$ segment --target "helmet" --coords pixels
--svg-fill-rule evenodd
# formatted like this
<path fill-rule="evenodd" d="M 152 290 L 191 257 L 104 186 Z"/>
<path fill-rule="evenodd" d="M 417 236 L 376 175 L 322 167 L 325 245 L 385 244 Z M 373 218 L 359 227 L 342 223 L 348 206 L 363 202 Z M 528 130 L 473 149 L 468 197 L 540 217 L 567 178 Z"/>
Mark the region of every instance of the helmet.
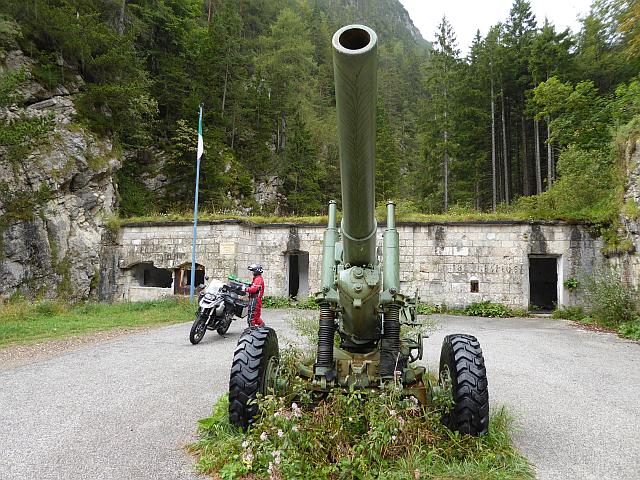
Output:
<path fill-rule="evenodd" d="M 253 263 L 248 266 L 248 270 L 253 272 L 255 274 L 259 274 L 263 273 L 263 269 L 261 265 L 259 264 Z"/>

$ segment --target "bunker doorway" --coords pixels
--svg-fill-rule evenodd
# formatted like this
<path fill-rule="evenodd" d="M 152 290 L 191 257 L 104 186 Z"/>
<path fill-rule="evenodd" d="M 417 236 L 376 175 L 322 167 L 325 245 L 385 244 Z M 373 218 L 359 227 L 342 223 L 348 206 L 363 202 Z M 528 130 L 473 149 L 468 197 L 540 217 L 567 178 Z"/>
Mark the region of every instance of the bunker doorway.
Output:
<path fill-rule="evenodd" d="M 531 309 L 543 312 L 551 312 L 557 307 L 558 301 L 558 257 L 529 256 L 529 286 L 530 296 L 529 303 Z"/>
<path fill-rule="evenodd" d="M 185 263 L 175 270 L 174 293 L 180 295 L 189 295 L 191 282 L 191 263 Z M 205 283 L 205 270 L 204 266 L 196 263 L 195 282 L 195 291 L 199 292 L 198 286 Z"/>
<path fill-rule="evenodd" d="M 309 294 L 309 252 L 297 251 L 287 253 L 288 279 L 288 296 L 293 299 L 307 298 Z"/>

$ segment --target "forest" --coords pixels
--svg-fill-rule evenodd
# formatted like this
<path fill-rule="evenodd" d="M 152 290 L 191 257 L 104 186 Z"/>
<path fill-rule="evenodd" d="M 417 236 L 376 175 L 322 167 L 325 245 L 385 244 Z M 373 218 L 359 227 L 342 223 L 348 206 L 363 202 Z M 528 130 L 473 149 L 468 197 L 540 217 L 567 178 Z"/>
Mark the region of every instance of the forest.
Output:
<path fill-rule="evenodd" d="M 355 22 L 368 24 L 379 34 L 379 58 L 376 157 L 376 200 L 397 199 L 402 211 L 421 213 L 499 212 L 516 217 L 574 219 L 608 223 L 621 211 L 624 180 L 619 153 L 622 142 L 640 131 L 640 0 L 595 0 L 577 32 L 557 30 L 552 19 L 536 19 L 527 0 L 514 0 L 508 18 L 498 19 L 485 37 L 478 32 L 468 55 L 462 56 L 452 27 L 444 17 L 433 39 L 422 39 L 398 0 L 27 0 L 6 0 L 0 8 L 0 52 L 18 48 L 37 61 L 32 75 L 51 90 L 81 75 L 83 86 L 76 100 L 80 122 L 100 135 L 109 136 L 122 152 L 124 163 L 117 175 L 121 217 L 188 212 L 193 202 L 198 106 L 204 104 L 204 145 L 200 199 L 204 211 L 234 214 L 321 215 L 328 200 L 340 197 L 330 36 L 339 26 Z M 39 135 L 38 127 L 25 120 L 3 125 L 0 142 L 19 144 L 15 139 L 27 131 Z M 0 78 L 0 100 L 5 103 L 20 80 L 17 73 Z M 153 191 L 144 178 L 163 178 L 162 187 Z"/>

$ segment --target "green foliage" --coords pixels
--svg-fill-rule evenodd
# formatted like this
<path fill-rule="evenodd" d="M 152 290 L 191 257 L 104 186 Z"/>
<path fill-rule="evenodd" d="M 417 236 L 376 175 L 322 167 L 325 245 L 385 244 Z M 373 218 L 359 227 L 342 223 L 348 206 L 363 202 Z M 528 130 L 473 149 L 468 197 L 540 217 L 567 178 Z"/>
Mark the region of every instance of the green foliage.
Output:
<path fill-rule="evenodd" d="M 489 301 L 484 301 L 473 303 L 463 309 L 463 313 L 466 315 L 488 317 L 509 317 L 516 316 L 512 310 L 501 304 L 493 303 Z"/>
<path fill-rule="evenodd" d="M 89 303 L 72 305 L 60 299 L 35 301 L 17 295 L 11 300 L 0 305 L 0 348 L 15 344 L 27 343 L 56 338 L 62 338 L 118 328 L 134 328 L 158 324 L 188 321 L 192 318 L 193 305 L 185 301 L 166 300 L 149 302 L 108 304 L 100 303 Z"/>
<path fill-rule="evenodd" d="M 86 81 L 76 102 L 80 119 L 96 132 L 113 136 L 118 144 L 133 152 L 119 176 L 119 192 L 124 203 L 120 216 L 144 215 L 142 205 L 151 205 L 160 213 L 188 211 L 193 197 L 195 126 L 198 104 L 205 102 L 204 133 L 206 152 L 202 165 L 201 196 L 203 208 L 212 212 L 258 209 L 252 195 L 260 183 L 277 175 L 281 194 L 258 213 L 296 215 L 321 213 L 329 199 L 340 196 L 330 41 L 334 30 L 361 17 L 379 33 L 376 200 L 397 199 L 409 201 L 424 213 L 441 212 L 455 204 L 471 207 L 470 217 L 492 207 L 493 195 L 506 205 L 535 191 L 534 124 L 540 136 L 542 189 L 558 188 L 549 195 L 525 200 L 512 210 L 513 218 L 574 218 L 610 223 L 620 205 L 610 200 L 617 190 L 609 181 L 619 175 L 608 152 L 612 129 L 638 116 L 640 57 L 632 54 L 638 46 L 637 7 L 634 2 L 597 2 L 582 22 L 582 30 L 573 36 L 546 20 L 542 26 L 526 0 L 514 0 L 508 19 L 493 26 L 485 38 L 478 34 L 466 59 L 460 56 L 451 24 L 443 20 L 433 49 L 406 29 L 397 2 L 346 2 L 338 9 L 334 0 L 279 0 L 275 2 L 248 0 L 217 0 L 211 9 L 200 0 L 160 0 L 152 2 L 107 2 L 95 0 L 6 0 L 0 12 L 0 50 L 20 48 L 36 61 L 30 75 L 48 89 L 75 82 L 78 74 Z M 25 118 L 0 126 L 0 137 L 10 138 L 9 157 L 19 160 L 48 132 Z M 144 190 L 139 177 L 142 171 L 165 174 L 169 185 L 162 196 Z M 170 153 L 163 171 L 144 154 L 152 144 Z M 0 104 L 15 87 L 12 75 L 0 81 Z M 566 167 L 585 160 L 585 176 Z M 596 179 L 594 192 L 582 187 Z M 492 174 L 492 152 L 496 158 L 496 173 Z M 546 143 L 553 158 L 546 159 Z M 594 178 L 600 167 L 602 178 Z"/>
<path fill-rule="evenodd" d="M 620 336 L 631 339 L 640 341 L 640 320 L 636 320 L 631 322 L 621 324 L 618 329 L 618 332 Z"/>
<path fill-rule="evenodd" d="M 225 395 L 214 406 L 213 415 L 198 422 L 202 439 L 189 447 L 200 456 L 198 467 L 204 473 L 218 475 L 222 478 L 240 478 L 245 475 L 270 476 L 274 478 L 328 479 L 343 475 L 360 479 L 385 478 L 412 479 L 423 474 L 445 478 L 464 470 L 466 478 L 533 478 L 529 464 L 513 448 L 508 434 L 510 419 L 503 409 L 493 415 L 487 437 L 477 438 L 452 433 L 440 423 L 442 412 L 448 403 L 446 398 L 436 397 L 434 404 L 425 408 L 417 405 L 414 397 L 404 398 L 393 388 L 378 390 L 334 391 L 321 400 L 314 398 L 294 375 L 295 363 L 300 361 L 300 352 L 290 351 L 283 356 L 283 374 L 295 385 L 287 397 L 267 396 L 260 400 L 260 416 L 245 435 L 228 424 L 228 401 Z"/>
<path fill-rule="evenodd" d="M 318 304 L 312 296 L 298 301 L 293 300 L 287 297 L 265 296 L 263 299 L 263 308 L 294 308 L 306 310 L 315 310 L 319 308 Z"/>
<path fill-rule="evenodd" d="M 447 307 L 444 305 L 436 305 L 421 303 L 419 303 L 416 310 L 417 314 L 421 315 L 425 315 L 440 314 L 447 313 Z"/>
<path fill-rule="evenodd" d="M 144 167 L 136 162 L 125 160 L 121 169 L 117 172 L 116 177 L 118 188 L 120 208 L 120 213 L 122 216 L 147 215 L 155 211 L 154 195 L 145 186 L 140 178 L 140 174 L 144 171 Z M 116 226 L 112 220 L 111 227 Z"/>
<path fill-rule="evenodd" d="M 8 120 L 0 120 L 0 152 L 4 149 L 4 158 L 14 165 L 24 161 L 25 157 L 36 147 L 46 142 L 49 134 L 54 128 L 52 116 L 34 117 L 24 115 Z M 15 70 L 0 74 L 0 107 L 6 107 L 18 101 L 15 91 L 25 80 L 26 76 L 24 70 Z"/>
<path fill-rule="evenodd" d="M 639 316 L 638 292 L 622 282 L 619 273 L 613 270 L 602 270 L 592 275 L 586 275 L 582 281 L 590 303 L 590 315 L 596 323 L 606 327 L 618 327 L 624 324 L 632 324 L 638 322 Z"/>
<path fill-rule="evenodd" d="M 580 282 L 575 278 L 572 277 L 567 279 L 563 282 L 564 287 L 573 292 L 577 290 L 580 284 Z"/>
<path fill-rule="evenodd" d="M 552 314 L 552 318 L 557 319 L 565 319 L 573 321 L 581 321 L 587 317 L 587 314 L 582 307 L 576 306 L 572 306 L 568 307 L 565 307 L 561 309 L 554 310 Z"/>

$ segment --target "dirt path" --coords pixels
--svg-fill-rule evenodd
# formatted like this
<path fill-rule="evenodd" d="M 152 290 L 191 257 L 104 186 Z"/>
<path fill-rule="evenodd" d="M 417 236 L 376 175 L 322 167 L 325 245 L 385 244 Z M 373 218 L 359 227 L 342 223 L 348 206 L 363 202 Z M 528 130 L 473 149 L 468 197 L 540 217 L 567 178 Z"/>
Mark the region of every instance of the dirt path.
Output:
<path fill-rule="evenodd" d="M 185 444 L 195 439 L 196 420 L 208 415 L 216 398 L 227 390 L 230 361 L 243 324 L 236 322 L 225 339 L 210 331 L 200 345 L 193 347 L 188 340 L 188 323 L 103 339 L 98 343 L 68 345 L 44 356 L 36 356 L 38 346 L 24 347 L 18 364 L 0 370 L 0 479 L 199 479 L 193 471 L 193 460 L 182 450 Z M 605 334 L 579 330 L 561 322 L 543 319 L 486 319 L 440 316 L 441 329 L 426 341 L 427 364 L 435 370 L 442 336 L 455 331 L 475 334 L 481 340 L 487 364 L 492 405 L 506 404 L 519 421 L 515 440 L 523 452 L 537 467 L 540 479 L 632 479 L 640 477 L 640 345 Z M 282 337 L 294 338 L 288 324 L 289 312 L 270 310 L 264 316 Z"/>

